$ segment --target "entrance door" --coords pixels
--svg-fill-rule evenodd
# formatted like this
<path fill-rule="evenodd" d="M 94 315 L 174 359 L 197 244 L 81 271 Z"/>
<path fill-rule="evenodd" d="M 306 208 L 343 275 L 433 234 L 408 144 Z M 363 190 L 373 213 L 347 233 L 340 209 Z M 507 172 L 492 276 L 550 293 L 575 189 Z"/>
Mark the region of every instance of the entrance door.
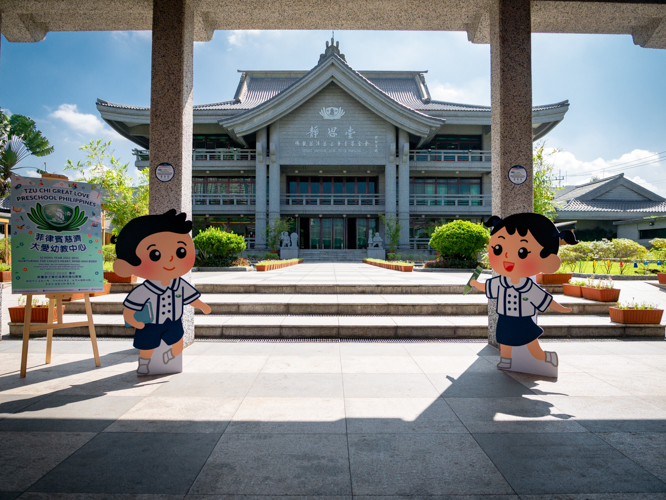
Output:
<path fill-rule="evenodd" d="M 346 226 L 344 218 L 314 218 L 310 218 L 309 233 L 310 249 L 343 249 L 347 248 L 345 236 L 345 228 Z"/>

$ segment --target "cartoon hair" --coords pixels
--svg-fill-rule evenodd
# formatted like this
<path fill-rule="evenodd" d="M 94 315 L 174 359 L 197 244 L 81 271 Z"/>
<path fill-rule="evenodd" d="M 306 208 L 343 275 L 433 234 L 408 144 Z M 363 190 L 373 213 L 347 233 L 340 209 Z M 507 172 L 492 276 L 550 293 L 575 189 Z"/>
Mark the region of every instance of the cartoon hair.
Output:
<path fill-rule="evenodd" d="M 160 215 L 149 215 L 138 217 L 127 223 L 117 236 L 112 237 L 112 244 L 115 240 L 117 258 L 125 261 L 133 266 L 137 266 L 141 264 L 141 260 L 136 253 L 136 248 L 143 239 L 153 234 L 164 232 L 169 232 L 179 234 L 184 234 L 189 233 L 192 229 L 192 221 L 186 220 L 187 216 L 185 213 L 176 214 L 176 210 L 172 209 Z"/>
<path fill-rule="evenodd" d="M 557 255 L 559 248 L 559 244 L 560 238 L 567 243 L 573 245 L 579 243 L 578 242 L 572 230 L 559 231 L 552 221 L 543 215 L 532 213 L 520 213 L 511 215 L 503 219 L 497 216 L 493 216 L 483 224 L 487 227 L 492 227 L 491 236 L 503 228 L 512 236 L 517 230 L 521 236 L 525 236 L 528 231 L 543 248 L 540 253 L 541 258 L 545 258 L 552 254 Z"/>

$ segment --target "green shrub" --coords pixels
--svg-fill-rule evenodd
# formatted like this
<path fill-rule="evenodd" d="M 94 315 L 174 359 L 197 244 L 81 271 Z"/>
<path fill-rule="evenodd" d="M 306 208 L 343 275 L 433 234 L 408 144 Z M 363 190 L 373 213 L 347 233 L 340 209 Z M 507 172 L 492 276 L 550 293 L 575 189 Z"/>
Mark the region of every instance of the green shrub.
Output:
<path fill-rule="evenodd" d="M 4 263 L 0 263 L 0 272 L 12 271 L 11 270 L 11 266 L 8 264 Z"/>
<path fill-rule="evenodd" d="M 644 259 L 647 257 L 648 253 L 647 249 L 642 245 L 632 240 L 623 238 L 613 240 L 612 243 L 614 250 L 614 257 L 620 259 L 626 260 L 627 259 Z"/>
<path fill-rule="evenodd" d="M 0 241 L 0 260 L 5 263 L 8 262 L 9 256 L 11 256 L 11 237 L 8 236 L 5 240 L 4 238 Z M 6 240 L 6 248 L 7 252 L 5 252 L 5 242 Z"/>
<path fill-rule="evenodd" d="M 226 232 L 219 228 L 212 226 L 203 231 L 199 232 L 193 240 L 195 247 L 198 251 L 195 265 L 201 267 L 230 267 L 239 254 L 246 249 L 246 245 L 244 237 L 231 232 Z"/>
<path fill-rule="evenodd" d="M 265 252 L 262 258 L 265 260 L 279 260 L 279 253 Z"/>
<path fill-rule="evenodd" d="M 477 257 L 480 251 L 487 247 L 489 241 L 490 233 L 483 225 L 462 220 L 458 220 L 446 224 L 435 229 L 430 241 L 430 246 L 437 251 L 446 259 L 457 259 L 463 261 L 469 261 L 473 260 L 476 264 Z M 475 263 L 472 268 L 476 267 Z"/>
<path fill-rule="evenodd" d="M 114 262 L 117 258 L 116 252 L 115 245 L 111 244 L 107 245 L 103 245 L 103 261 L 106 262 Z"/>

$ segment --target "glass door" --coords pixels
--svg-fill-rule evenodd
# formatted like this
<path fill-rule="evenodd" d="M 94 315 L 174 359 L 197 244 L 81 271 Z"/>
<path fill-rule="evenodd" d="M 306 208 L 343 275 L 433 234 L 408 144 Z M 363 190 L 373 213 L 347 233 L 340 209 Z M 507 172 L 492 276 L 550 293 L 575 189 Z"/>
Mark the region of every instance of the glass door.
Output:
<path fill-rule="evenodd" d="M 333 223 L 333 239 L 334 249 L 342 249 L 345 247 L 344 242 L 344 219 L 340 218 L 335 218 L 337 219 L 332 219 Z"/>
<path fill-rule="evenodd" d="M 321 219 L 317 218 L 310 218 L 310 249 L 319 249 L 321 240 L 320 236 L 321 228 Z"/>
<path fill-rule="evenodd" d="M 368 219 L 357 218 L 357 248 L 362 249 L 367 248 L 368 240 Z"/>
<path fill-rule="evenodd" d="M 328 218 L 323 218 L 325 219 L 321 219 L 322 244 L 321 248 L 325 249 L 329 249 L 333 248 L 332 245 L 332 219 Z"/>

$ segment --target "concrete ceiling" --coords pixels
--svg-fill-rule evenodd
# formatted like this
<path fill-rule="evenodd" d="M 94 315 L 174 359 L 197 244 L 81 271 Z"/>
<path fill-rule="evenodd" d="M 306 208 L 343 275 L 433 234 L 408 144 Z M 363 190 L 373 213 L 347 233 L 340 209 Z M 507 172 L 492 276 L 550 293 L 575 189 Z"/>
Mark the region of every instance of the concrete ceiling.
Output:
<path fill-rule="evenodd" d="M 432 2 L 417 0 L 283 0 L 191 0 L 195 15 L 195 41 L 210 41 L 215 30 L 250 29 L 300 29 L 450 31 L 466 31 L 472 43 L 489 43 L 489 0 L 439 0 Z M 152 22 L 152 0 L 2 0 L 0 4 L 1 26 L 2 32 L 10 42 L 41 42 L 49 31 L 85 31 L 150 30 Z M 666 48 L 666 4 L 662 1 L 576 1 L 536 0 L 532 3 L 532 32 L 539 33 L 631 34 L 635 44 L 648 48 Z"/>

